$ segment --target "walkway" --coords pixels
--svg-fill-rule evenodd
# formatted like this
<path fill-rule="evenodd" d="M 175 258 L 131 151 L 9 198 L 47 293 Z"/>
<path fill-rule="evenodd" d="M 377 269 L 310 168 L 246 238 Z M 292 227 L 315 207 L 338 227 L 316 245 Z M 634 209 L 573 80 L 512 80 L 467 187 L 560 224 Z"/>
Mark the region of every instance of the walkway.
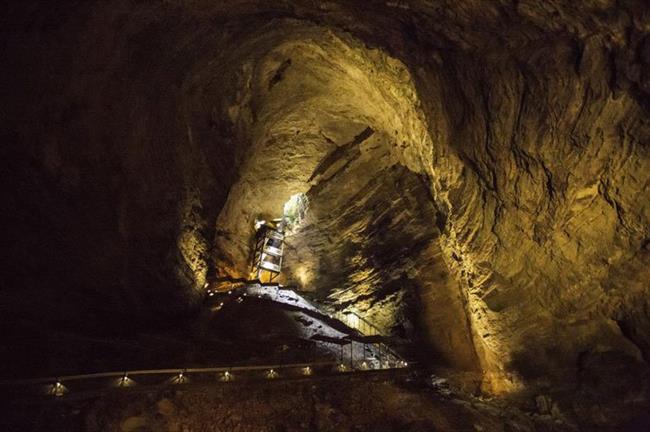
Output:
<path fill-rule="evenodd" d="M 321 342 L 327 346 L 332 351 L 339 355 L 339 361 L 346 363 L 353 369 L 381 369 L 389 367 L 407 367 L 407 362 L 383 342 L 383 338 L 379 329 L 371 323 L 356 314 L 351 313 L 345 314 L 327 310 L 322 306 L 318 307 L 294 291 L 275 284 L 270 284 L 248 283 L 250 284 L 237 284 L 231 291 L 207 291 L 208 303 L 222 306 L 232 300 L 242 301 L 252 298 L 273 303 L 277 306 L 290 312 L 302 314 L 315 322 L 305 328 L 305 338 Z M 304 321 L 304 318 L 297 317 L 297 321 Z"/>
<path fill-rule="evenodd" d="M 285 379 L 315 379 L 341 374 L 383 373 L 389 376 L 409 366 L 402 358 L 383 343 L 377 328 L 358 316 L 347 317 L 341 314 L 329 313 L 316 306 L 294 291 L 276 285 L 240 284 L 238 288 L 225 292 L 206 291 L 206 305 L 217 311 L 229 302 L 258 301 L 271 302 L 293 315 L 304 325 L 305 338 L 315 341 L 328 348 L 339 361 L 292 364 L 198 368 L 182 368 L 109 372 L 0 382 L 0 387 L 14 397 L 67 397 L 86 397 L 110 390 L 143 388 L 192 384 L 208 384 Z"/>
<path fill-rule="evenodd" d="M 40 399 L 57 398 L 83 398 L 92 397 L 107 391 L 138 390 L 149 390 L 157 388 L 191 385 L 209 385 L 261 381 L 301 379 L 317 379 L 346 374 L 379 374 L 391 377 L 402 369 L 398 368 L 386 368 L 378 370 L 352 370 L 345 365 L 335 362 L 229 367 L 175 369 L 141 370 L 101 373 L 0 382 L 0 388 L 14 398 Z"/>

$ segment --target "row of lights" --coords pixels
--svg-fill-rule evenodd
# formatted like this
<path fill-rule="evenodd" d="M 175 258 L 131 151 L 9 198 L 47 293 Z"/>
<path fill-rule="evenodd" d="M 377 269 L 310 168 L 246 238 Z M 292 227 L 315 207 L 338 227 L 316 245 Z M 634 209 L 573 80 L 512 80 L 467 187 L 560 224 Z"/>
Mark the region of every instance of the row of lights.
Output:
<path fill-rule="evenodd" d="M 360 370 L 369 370 L 369 365 L 365 360 L 359 367 Z M 396 362 L 396 367 L 407 367 L 408 363 L 402 360 Z M 347 370 L 347 368 L 343 363 L 336 367 L 339 371 L 343 372 Z M 328 314 L 331 318 L 335 319 L 339 319 L 338 317 L 342 315 L 347 318 L 347 315 L 337 313 L 335 317 L 330 314 Z M 208 290 L 208 296 L 214 296 L 215 292 Z M 222 301 L 216 309 L 217 310 L 223 307 L 224 303 Z M 241 303 L 243 300 L 241 296 L 237 298 L 237 302 Z M 273 371 L 269 371 L 268 375 L 272 376 L 274 375 Z M 262 298 L 264 295 L 259 294 L 255 297 Z M 228 290 L 228 295 L 232 294 L 232 290 Z M 243 296 L 247 296 L 247 292 L 243 292 Z M 357 326 L 351 325 L 351 327 L 359 329 Z"/>
<path fill-rule="evenodd" d="M 69 390 L 58 379 L 51 387 L 48 392 L 50 395 L 58 397 L 65 395 Z M 116 381 L 115 386 L 120 387 L 130 387 L 136 385 L 136 382 L 126 373 Z M 190 382 L 184 371 L 180 371 L 178 374 L 171 378 L 169 382 L 173 384 L 184 384 Z M 234 375 L 230 371 L 225 371 L 219 375 L 219 380 L 223 382 L 229 382 L 235 379 Z M 271 368 L 266 371 L 264 375 L 267 379 L 277 379 L 280 375 L 275 369 Z M 300 369 L 302 376 L 313 376 L 313 370 L 309 365 Z M 336 367 L 337 372 L 347 372 L 351 370 L 349 366 L 343 363 L 339 363 Z M 359 370 L 368 370 L 371 366 L 365 361 L 360 364 Z M 402 367 L 408 366 L 408 362 L 401 361 L 397 364 Z"/>
<path fill-rule="evenodd" d="M 207 292 L 209 296 L 214 296 L 216 292 L 217 291 L 215 291 L 211 289 L 207 289 L 208 285 L 207 282 L 204 287 L 208 290 L 205 292 Z M 233 291 L 234 290 L 230 290 L 226 293 L 229 295 L 231 295 Z M 245 292 L 244 295 L 246 295 Z"/>
<path fill-rule="evenodd" d="M 62 396 L 69 391 L 59 380 L 50 388 L 49 394 L 56 396 Z M 135 385 L 135 381 L 128 377 L 126 372 L 122 377 L 117 380 L 116 387 L 129 387 Z M 185 376 L 183 371 L 170 380 L 173 383 L 180 384 L 189 382 L 189 379 Z M 234 380 L 234 376 L 228 370 L 220 375 L 220 381 L 228 382 Z M 273 369 L 269 369 L 265 374 L 268 379 L 274 379 L 279 377 L 278 372 Z M 311 376 L 313 372 L 312 368 L 308 366 L 301 369 L 303 376 Z M 350 368 L 341 362 L 336 369 L 340 372 L 347 372 Z M 369 365 L 365 360 L 360 366 L 359 370 L 369 370 Z M 407 362 L 403 361 L 399 361 L 397 366 L 404 367 L 408 366 Z M 211 290 L 207 290 L 209 296 L 214 296 L 215 292 Z M 221 302 L 218 307 L 222 307 L 225 303 Z M 232 290 L 228 290 L 228 294 L 232 295 Z M 205 283 L 205 289 L 209 285 Z M 247 296 L 247 293 L 243 293 L 243 296 Z M 237 300 L 241 302 L 241 296 Z M 261 298 L 262 294 L 256 297 Z"/>
<path fill-rule="evenodd" d="M 242 296 L 245 297 L 249 296 L 248 295 L 248 294 L 244 292 L 241 296 L 237 297 L 236 300 L 239 304 L 240 303 L 243 301 Z M 210 290 L 208 290 L 208 296 L 212 297 L 213 296 L 215 295 L 215 292 Z M 259 298 L 261 299 L 266 295 L 260 294 L 253 296 Z M 228 295 L 231 295 L 232 294 L 232 290 L 230 291 L 228 291 Z M 221 302 L 219 306 L 223 306 L 225 302 Z"/>

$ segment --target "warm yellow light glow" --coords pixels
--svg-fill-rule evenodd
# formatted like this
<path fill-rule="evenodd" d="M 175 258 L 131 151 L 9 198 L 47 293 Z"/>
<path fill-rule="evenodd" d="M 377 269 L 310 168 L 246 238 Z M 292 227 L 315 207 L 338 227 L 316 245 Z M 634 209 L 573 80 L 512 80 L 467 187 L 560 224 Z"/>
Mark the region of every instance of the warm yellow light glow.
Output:
<path fill-rule="evenodd" d="M 56 397 L 60 397 L 64 395 L 64 394 L 68 392 L 68 389 L 59 381 L 58 381 L 50 387 L 48 391 L 49 394 Z"/>
<path fill-rule="evenodd" d="M 127 374 L 124 374 L 124 376 L 116 380 L 115 385 L 118 387 L 130 387 L 135 385 L 137 383 L 130 378 L 129 378 Z"/>
<path fill-rule="evenodd" d="M 312 278 L 311 272 L 305 267 L 304 266 L 300 266 L 296 271 L 296 276 L 298 280 L 302 286 L 306 286 L 311 282 Z"/>
<path fill-rule="evenodd" d="M 189 382 L 189 379 L 185 376 L 183 371 L 180 371 L 178 375 L 174 376 L 171 380 L 172 383 L 175 384 L 183 384 Z"/>
<path fill-rule="evenodd" d="M 262 226 L 266 224 L 266 221 L 264 220 L 260 220 L 256 219 L 255 222 L 254 226 L 256 231 L 260 229 Z"/>
<path fill-rule="evenodd" d="M 190 191 L 185 195 L 182 205 L 182 227 L 176 240 L 177 246 L 185 265 L 183 268 L 189 268 L 191 271 L 196 290 L 206 287 L 208 266 L 205 257 L 209 255 L 210 246 L 202 234 L 200 229 L 196 229 L 198 220 L 195 212 L 195 208 L 200 205 L 201 199 L 194 191 Z M 186 278 L 185 272 L 181 275 L 179 272 L 179 277 Z M 178 272 L 185 271 L 179 269 Z"/>

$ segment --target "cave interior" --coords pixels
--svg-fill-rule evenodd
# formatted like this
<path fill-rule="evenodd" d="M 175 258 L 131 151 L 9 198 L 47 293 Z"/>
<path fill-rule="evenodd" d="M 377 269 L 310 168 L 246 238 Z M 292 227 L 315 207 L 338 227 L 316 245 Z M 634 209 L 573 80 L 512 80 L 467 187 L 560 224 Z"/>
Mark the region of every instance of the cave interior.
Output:
<path fill-rule="evenodd" d="M 256 289 L 285 288 L 325 310 L 371 323 L 383 342 L 409 362 L 423 389 L 392 387 L 358 376 L 299 390 L 284 382 L 268 391 L 298 403 L 332 393 L 344 403 L 376 390 L 384 416 L 347 412 L 323 421 L 316 407 L 311 420 L 292 420 L 290 408 L 273 418 L 260 395 L 258 416 L 279 429 L 263 429 L 242 415 L 234 423 L 243 430 L 383 430 L 461 430 L 467 420 L 475 430 L 641 430 L 650 424 L 650 116 L 650 10 L 643 0 L 588 0 L 338 1 L 286 0 L 275 2 L 231 0 L 61 2 L 9 1 L 2 22 L 1 86 L 3 279 L 0 301 L 4 351 L 3 380 L 127 370 L 336 360 L 341 346 L 330 347 L 338 327 L 314 340 L 314 316 L 257 299 L 232 298 L 232 288 L 261 281 L 251 269 L 259 223 L 284 218 L 282 270 Z M 157 430 L 145 414 L 129 418 L 139 401 L 122 406 L 99 397 L 64 417 L 84 430 Z M 464 413 L 448 404 L 427 408 L 439 395 L 442 379 L 458 398 L 518 406 L 517 417 L 508 410 Z M 205 421 L 206 408 L 197 402 L 194 413 L 160 406 L 179 403 L 180 394 L 157 402 L 165 421 Z M 212 416 L 235 417 L 237 395 L 221 388 L 215 401 L 233 406 Z M 19 406 L 15 421 L 26 429 L 43 427 Z M 401 397 L 419 401 L 400 409 L 386 401 Z M 43 419 L 59 418 L 43 405 Z"/>

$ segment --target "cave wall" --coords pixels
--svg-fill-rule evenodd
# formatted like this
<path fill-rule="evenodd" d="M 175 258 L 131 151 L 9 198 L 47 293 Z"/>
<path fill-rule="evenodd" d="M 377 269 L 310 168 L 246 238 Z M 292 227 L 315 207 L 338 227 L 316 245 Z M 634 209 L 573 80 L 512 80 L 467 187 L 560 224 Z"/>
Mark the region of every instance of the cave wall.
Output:
<path fill-rule="evenodd" d="M 516 370 L 527 379 L 557 375 L 572 376 L 583 367 L 585 358 L 606 352 L 622 354 L 634 369 L 647 349 L 647 336 L 631 335 L 622 324 L 632 319 L 640 328 L 646 328 L 647 292 L 647 165 L 647 95 L 638 87 L 622 93 L 619 85 L 626 68 L 612 65 L 612 57 L 625 57 L 611 35 L 593 35 L 586 40 L 561 34 L 542 41 L 527 41 L 525 49 L 500 52 L 473 61 L 442 52 L 428 70 L 441 70 L 438 79 L 421 79 L 424 91 L 442 95 L 442 100 L 429 109 L 438 114 L 446 111 L 448 123 L 438 126 L 454 151 L 433 159 L 434 172 L 456 174 L 440 179 L 438 197 L 445 196 L 449 207 L 447 231 L 443 232 L 442 245 L 448 264 L 465 286 L 475 343 L 487 370 Z M 516 388 L 516 380 L 501 376 L 493 382 L 496 388 Z M 632 44 L 638 38 L 630 28 Z"/>
<path fill-rule="evenodd" d="M 3 98 L 8 109 L 3 111 L 3 130 L 7 144 L 2 151 L 11 162 L 5 175 L 6 192 L 12 212 L 4 225 L 9 239 L 6 256 L 8 288 L 4 293 L 24 317 L 62 322 L 97 321 L 93 315 L 122 313 L 133 316 L 183 312 L 194 300 L 205 281 L 214 222 L 235 176 L 238 155 L 237 134 L 220 125 L 221 107 L 213 93 L 224 88 L 195 83 L 210 74 L 210 63 L 199 49 L 187 50 L 188 44 L 203 40 L 199 48 L 212 49 L 218 44 L 199 31 L 190 35 L 170 16 L 159 16 L 160 5 L 140 6 L 138 14 L 114 5 L 63 3 L 45 11 L 27 3 L 11 8 L 3 30 L 7 68 L 3 68 Z"/>
<path fill-rule="evenodd" d="M 330 195 L 332 199 L 344 200 L 353 195 L 369 176 L 395 163 L 415 168 L 416 153 L 405 143 L 428 140 L 423 115 L 419 108 L 411 76 L 402 63 L 377 49 L 369 49 L 348 34 L 308 22 L 280 17 L 248 34 L 234 49 L 239 55 L 238 61 L 222 73 L 239 77 L 241 84 L 237 99 L 231 107 L 231 120 L 246 130 L 251 143 L 238 178 L 216 223 L 215 260 L 223 276 L 248 277 L 254 223 L 256 219 L 270 219 L 282 216 L 283 205 L 293 194 L 313 192 L 340 172 L 351 171 L 350 164 L 355 167 L 358 178 L 347 176 L 348 182 L 339 182 L 339 193 Z"/>
<path fill-rule="evenodd" d="M 413 84 L 414 113 L 397 129 L 417 132 L 391 141 L 404 146 L 393 154 L 401 165 L 428 177 L 440 221 L 439 256 L 435 244 L 430 251 L 443 260 L 453 283 L 435 282 L 451 292 L 458 287 L 476 353 L 487 378 L 486 390 L 515 391 L 522 381 L 577 374 L 613 355 L 617 366 L 636 374 L 650 347 L 648 292 L 648 95 L 650 91 L 650 16 L 644 2 L 494 1 L 447 2 L 314 2 L 305 0 L 280 2 L 112 2 L 100 3 L 60 2 L 51 8 L 37 2 L 11 3 L 3 22 L 2 96 L 3 156 L 12 162 L 3 171 L 6 201 L 14 211 L 5 214 L 6 307 L 19 315 L 66 317 L 77 311 L 169 311 L 189 305 L 221 250 L 213 250 L 214 223 L 245 160 L 247 145 L 267 142 L 254 126 L 257 116 L 251 79 L 241 55 L 242 41 L 270 50 L 277 38 L 265 39 L 263 29 L 291 19 L 333 28 L 401 63 Z M 257 72 L 270 79 L 284 60 L 280 55 Z M 345 135 L 352 138 L 364 125 L 354 125 Z"/>

